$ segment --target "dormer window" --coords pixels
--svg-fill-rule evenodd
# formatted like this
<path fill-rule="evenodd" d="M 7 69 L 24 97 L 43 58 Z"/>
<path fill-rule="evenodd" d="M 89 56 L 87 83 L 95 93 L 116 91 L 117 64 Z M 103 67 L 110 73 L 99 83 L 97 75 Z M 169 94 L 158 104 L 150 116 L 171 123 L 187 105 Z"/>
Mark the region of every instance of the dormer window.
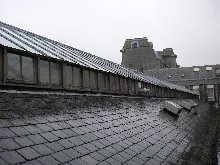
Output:
<path fill-rule="evenodd" d="M 194 67 L 193 70 L 195 72 L 199 72 L 200 70 L 200 68 L 198 67 Z"/>
<path fill-rule="evenodd" d="M 137 43 L 133 43 L 132 46 L 132 48 L 137 48 Z"/>
<path fill-rule="evenodd" d="M 132 41 L 131 44 L 131 48 L 138 48 L 139 47 L 138 42 L 139 41 Z"/>
<path fill-rule="evenodd" d="M 206 66 L 206 71 L 212 71 L 212 67 L 210 66 Z"/>

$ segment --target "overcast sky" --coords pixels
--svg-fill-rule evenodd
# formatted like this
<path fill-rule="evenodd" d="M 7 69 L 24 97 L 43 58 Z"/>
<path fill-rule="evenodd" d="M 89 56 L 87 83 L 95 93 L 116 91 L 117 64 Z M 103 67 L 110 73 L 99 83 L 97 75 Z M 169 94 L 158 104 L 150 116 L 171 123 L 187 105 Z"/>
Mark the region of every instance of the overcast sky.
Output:
<path fill-rule="evenodd" d="M 192 66 L 201 65 L 220 64 L 220 0 L 61 0 L 0 0 L 0 20 L 4 22 L 32 32 L 63 43 L 117 63 L 121 64 L 121 55 L 120 50 L 123 46 L 125 40 L 134 38 L 147 37 L 149 41 L 153 42 L 155 50 L 160 50 L 171 47 L 177 55 L 177 62 L 182 66 Z"/>

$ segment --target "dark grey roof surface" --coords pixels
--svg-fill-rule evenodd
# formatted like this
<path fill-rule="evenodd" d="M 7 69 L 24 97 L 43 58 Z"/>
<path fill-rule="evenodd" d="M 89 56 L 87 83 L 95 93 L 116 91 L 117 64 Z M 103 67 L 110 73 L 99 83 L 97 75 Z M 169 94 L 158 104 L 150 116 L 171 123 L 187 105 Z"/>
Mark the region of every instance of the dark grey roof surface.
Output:
<path fill-rule="evenodd" d="M 202 121 L 207 112 L 208 108 L 207 104 L 198 101 L 199 105 L 197 109 L 199 116 L 184 110 L 177 119 L 165 111 L 161 111 L 161 107 L 163 100 L 159 99 L 133 98 L 109 97 L 104 97 L 62 96 L 58 96 L 22 94 L 2 94 L 0 97 L 0 117 L 3 118 L 3 111 L 5 119 L 0 119 L 0 164 L 49 164 L 110 164 L 115 165 L 123 163 L 129 165 L 150 164 L 181 164 L 184 160 L 183 155 L 190 150 L 193 134 L 198 127 L 198 123 Z M 202 125 L 199 125 L 200 130 Z"/>
<path fill-rule="evenodd" d="M 192 92 L 183 87 L 172 84 L 155 78 L 151 78 L 151 76 L 146 76 L 139 72 L 129 69 L 125 68 L 120 65 L 85 52 L 58 42 L 21 29 L 4 23 L 0 21 L 0 44 L 9 47 L 37 54 L 39 55 L 53 58 L 69 62 L 93 69 L 112 73 L 117 74 L 121 76 L 127 77 L 141 81 L 147 82 L 156 85 L 190 93 Z"/>
<path fill-rule="evenodd" d="M 207 71 L 206 68 L 206 66 L 195 66 L 201 69 L 197 72 L 193 71 L 193 68 L 195 67 L 187 67 L 173 68 L 159 69 L 151 70 L 147 70 L 144 72 L 148 75 L 153 76 L 159 79 L 160 79 L 181 85 L 192 85 L 196 83 L 199 84 L 213 84 L 220 83 L 220 77 L 217 77 L 215 71 L 218 67 L 220 70 L 220 64 L 216 64 L 218 65 L 207 65 L 212 67 L 212 69 L 211 71 Z"/>

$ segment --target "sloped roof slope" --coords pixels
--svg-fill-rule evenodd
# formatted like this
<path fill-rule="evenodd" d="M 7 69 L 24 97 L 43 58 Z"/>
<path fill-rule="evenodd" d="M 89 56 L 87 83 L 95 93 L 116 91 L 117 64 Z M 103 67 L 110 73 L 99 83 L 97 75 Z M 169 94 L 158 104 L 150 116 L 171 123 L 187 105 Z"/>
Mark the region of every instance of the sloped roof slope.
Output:
<path fill-rule="evenodd" d="M 185 92 L 192 93 L 191 91 L 181 86 L 178 86 L 162 80 L 159 80 L 150 76 L 147 76 L 140 72 L 130 69 L 125 68 L 120 65 L 104 59 L 91 54 L 61 43 L 47 38 L 10 25 L 6 24 L 7 23 L 0 22 L 0 44 L 17 49 L 34 53 L 39 55 L 53 58 L 69 62 L 93 69 L 120 75 L 121 76 L 127 77 L 141 81 L 147 82 L 156 85 Z"/>
<path fill-rule="evenodd" d="M 41 164 L 45 165 L 52 164 L 96 164 L 100 164 L 115 165 L 123 163 L 127 165 L 154 164 L 180 164 L 184 159 L 181 157 L 191 148 L 190 144 L 192 140 L 194 131 L 201 129 L 204 124 L 204 120 L 207 115 L 208 105 L 198 100 L 199 106 L 195 108 L 200 116 L 196 116 L 191 112 L 183 110 L 179 118 L 175 118 L 165 111 L 161 111 L 161 107 L 163 100 L 159 99 L 133 98 L 111 97 L 105 97 L 59 96 L 59 100 L 56 95 L 42 95 L 14 93 L 10 94 L 6 93 L 1 93 L 0 98 L 0 111 L 5 113 L 5 120 L 0 112 L 0 164 Z M 202 146 L 198 147 L 203 154 Z M 211 140 L 205 141 L 207 145 Z M 206 135 L 201 137 L 204 138 L 209 137 Z M 206 154 L 209 150 L 204 150 Z"/>

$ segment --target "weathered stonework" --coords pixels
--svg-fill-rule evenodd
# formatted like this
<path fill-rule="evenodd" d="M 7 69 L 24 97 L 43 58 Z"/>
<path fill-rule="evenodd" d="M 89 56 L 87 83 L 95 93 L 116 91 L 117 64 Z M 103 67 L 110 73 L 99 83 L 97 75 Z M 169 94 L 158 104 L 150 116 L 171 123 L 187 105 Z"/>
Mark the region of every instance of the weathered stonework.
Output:
<path fill-rule="evenodd" d="M 152 42 L 148 42 L 148 39 L 144 37 L 144 38 L 127 39 L 125 42 L 123 47 L 121 51 L 122 53 L 122 62 L 121 64 L 125 67 L 139 70 L 141 71 L 153 69 L 170 68 L 176 68 L 177 66 L 176 61 L 176 57 L 177 57 L 174 53 L 172 48 L 167 48 L 162 51 L 155 51 L 153 48 L 153 44 Z"/>

